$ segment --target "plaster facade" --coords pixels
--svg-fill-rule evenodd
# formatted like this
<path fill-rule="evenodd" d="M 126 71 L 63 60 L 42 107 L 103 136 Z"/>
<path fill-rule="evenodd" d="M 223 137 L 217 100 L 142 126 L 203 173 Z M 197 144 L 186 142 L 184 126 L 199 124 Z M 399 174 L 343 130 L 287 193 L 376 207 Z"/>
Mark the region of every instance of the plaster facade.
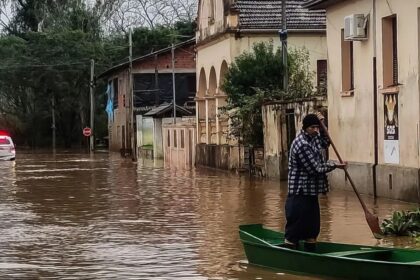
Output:
<path fill-rule="evenodd" d="M 263 105 L 262 110 L 264 137 L 264 167 L 266 176 L 277 178 L 281 180 L 287 180 L 288 160 L 289 148 L 296 135 L 301 130 L 303 117 L 308 114 L 318 111 L 322 112 L 327 110 L 327 103 L 326 96 L 315 97 L 298 100 L 283 102 L 274 102 Z"/>
<path fill-rule="evenodd" d="M 350 171 L 355 168 L 355 183 L 360 183 L 362 192 L 378 196 L 420 202 L 419 189 L 420 147 L 419 139 L 420 105 L 419 91 L 420 1 L 414 0 L 402 1 L 392 0 L 359 0 L 357 1 L 335 1 L 336 3 L 326 5 L 327 23 L 328 71 L 328 89 L 329 127 L 331 135 L 343 158 L 350 163 Z M 365 40 L 352 42 L 353 46 L 352 55 L 354 87 L 350 92 L 343 90 L 342 57 L 343 53 L 341 31 L 344 27 L 344 17 L 352 14 L 363 14 L 367 19 L 367 36 Z M 333 187 L 347 188 L 347 184 L 343 176 L 336 171 L 331 176 Z M 394 82 L 389 83 L 389 77 L 394 78 Z M 331 158 L 336 158 L 334 154 L 330 152 Z"/>

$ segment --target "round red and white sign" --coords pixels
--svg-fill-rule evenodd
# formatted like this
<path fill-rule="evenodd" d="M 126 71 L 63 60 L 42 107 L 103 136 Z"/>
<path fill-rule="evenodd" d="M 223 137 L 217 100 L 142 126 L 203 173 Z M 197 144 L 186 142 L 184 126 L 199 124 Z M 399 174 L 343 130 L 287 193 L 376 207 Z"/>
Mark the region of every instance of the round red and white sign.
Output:
<path fill-rule="evenodd" d="M 83 135 L 87 137 L 91 136 L 92 130 L 91 132 L 91 128 L 87 127 L 86 126 L 83 130 Z"/>

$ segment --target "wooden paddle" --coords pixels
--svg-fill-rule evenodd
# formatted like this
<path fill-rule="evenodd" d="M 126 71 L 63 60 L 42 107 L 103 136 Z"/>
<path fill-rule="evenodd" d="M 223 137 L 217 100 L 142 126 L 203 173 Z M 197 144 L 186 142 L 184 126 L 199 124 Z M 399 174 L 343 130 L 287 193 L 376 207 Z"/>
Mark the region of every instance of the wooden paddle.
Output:
<path fill-rule="evenodd" d="M 351 177 L 347 170 L 347 168 L 344 168 L 345 175 L 349 181 L 364 211 L 366 220 L 373 234 L 376 239 L 380 239 L 383 238 L 383 234 L 381 229 L 380 229 L 378 217 L 373 214 L 368 210 L 357 189 Z M 338 158 L 339 162 L 343 164 L 344 162 L 341 157 L 335 145 L 332 140 L 324 123 L 321 120 L 321 127 L 326 134 Z"/>

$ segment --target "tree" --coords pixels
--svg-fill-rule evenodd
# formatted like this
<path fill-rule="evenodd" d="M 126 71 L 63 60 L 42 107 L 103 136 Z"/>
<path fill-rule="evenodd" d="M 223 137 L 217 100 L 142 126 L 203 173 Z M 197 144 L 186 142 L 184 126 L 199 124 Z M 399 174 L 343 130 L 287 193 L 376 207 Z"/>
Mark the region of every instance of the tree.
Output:
<path fill-rule="evenodd" d="M 113 14 L 117 7 L 117 0 L 109 0 L 105 1 L 97 0 L 96 1 L 90 0 L 18 0 L 14 1 L 8 0 L 0 0 L 0 26 L 9 34 L 18 35 L 30 31 L 37 32 L 44 31 L 48 29 L 64 29 L 72 25 L 73 30 L 76 28 L 75 23 L 79 23 L 78 28 L 93 28 L 98 29 L 98 26 L 105 24 Z M 9 15 L 11 10 L 11 16 Z"/>
<path fill-rule="evenodd" d="M 192 22 L 177 22 L 174 27 L 167 27 L 159 25 L 153 29 L 142 27 L 134 29 L 133 34 L 133 54 L 137 56 L 143 55 L 169 46 L 172 42 L 176 43 L 181 40 L 185 40 L 184 36 L 189 36 L 192 38 L 194 35 L 194 28 Z M 176 35 L 182 35 L 181 39 Z"/>
<path fill-rule="evenodd" d="M 288 81 L 289 83 L 287 92 L 284 98 L 287 99 L 291 99 L 302 98 L 314 95 L 314 91 L 313 80 L 315 73 L 309 69 L 310 64 L 309 59 L 309 51 L 305 48 L 299 49 L 295 48 L 291 48 L 288 52 L 288 61 L 289 77 Z"/>
<path fill-rule="evenodd" d="M 118 0 L 101 1 L 75 0 L 18 0 L 12 2 L 13 16 L 7 24 L 7 34 L 0 35 L 0 124 L 11 126 L 19 144 L 25 143 L 32 147 L 47 146 L 51 138 L 52 100 L 55 100 L 54 115 L 56 120 L 57 144 L 68 147 L 74 144 L 80 144 L 83 138 L 81 134 L 82 127 L 88 125 L 89 113 L 90 60 L 94 58 L 96 73 L 100 73 L 117 61 L 127 61 L 128 53 L 128 35 L 123 33 L 106 34 L 103 24 L 118 6 Z M 194 36 L 194 27 L 192 22 L 180 22 L 170 26 L 156 24 L 154 28 L 142 27 L 134 29 L 133 38 L 133 55 L 138 56 L 169 46 L 173 40 L 177 42 L 176 34 Z M 103 137 L 107 127 L 105 110 L 104 81 L 98 81 L 95 118 L 95 137 Z M 0 0 L 0 3 L 6 3 L 8 0 Z"/>
<path fill-rule="evenodd" d="M 10 21 L 9 10 L 9 0 L 0 0 L 0 32 L 2 28 L 3 29 L 7 30 Z"/>
<path fill-rule="evenodd" d="M 281 56 L 280 49 L 274 50 L 273 43 L 258 43 L 253 46 L 252 52 L 246 52 L 237 57 L 230 66 L 226 74 L 224 83 L 222 87 L 227 95 L 227 104 L 224 109 L 231 121 L 230 133 L 232 137 L 238 139 L 240 143 L 258 146 L 263 145 L 263 124 L 261 110 L 263 103 L 269 100 L 280 100 L 293 99 L 308 96 L 313 94 L 312 78 L 314 74 L 309 71 L 309 60 L 308 50 L 291 49 L 288 54 L 289 86 L 287 93 L 282 89 L 283 71 L 281 64 Z"/>
<path fill-rule="evenodd" d="M 116 0 L 116 4 L 106 20 L 109 32 L 123 33 L 127 33 L 129 27 L 144 27 L 152 29 L 158 26 L 163 26 L 170 27 L 181 21 L 189 22 L 193 22 L 196 14 L 197 4 L 197 0 Z"/>

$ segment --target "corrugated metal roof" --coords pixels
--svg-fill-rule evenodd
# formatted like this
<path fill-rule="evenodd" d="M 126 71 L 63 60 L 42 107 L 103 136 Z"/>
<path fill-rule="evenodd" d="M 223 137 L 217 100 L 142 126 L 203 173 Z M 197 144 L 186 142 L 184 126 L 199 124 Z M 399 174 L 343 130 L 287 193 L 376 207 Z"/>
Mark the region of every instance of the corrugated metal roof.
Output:
<path fill-rule="evenodd" d="M 173 111 L 173 103 L 164 103 L 153 109 L 152 109 L 143 115 L 145 116 L 152 116 L 152 117 L 161 115 L 169 111 Z M 176 105 L 176 110 L 177 112 L 182 114 L 183 115 L 191 115 L 192 113 L 186 109 L 178 105 Z"/>
<path fill-rule="evenodd" d="M 281 29 L 282 25 L 282 0 L 238 0 L 231 6 L 239 12 L 239 29 Z M 303 4 L 308 1 L 302 0 L 287 0 L 286 5 L 286 17 L 287 29 L 299 30 L 320 29 L 326 29 L 326 19 L 325 10 L 310 10 L 306 8 L 303 8 Z"/>

